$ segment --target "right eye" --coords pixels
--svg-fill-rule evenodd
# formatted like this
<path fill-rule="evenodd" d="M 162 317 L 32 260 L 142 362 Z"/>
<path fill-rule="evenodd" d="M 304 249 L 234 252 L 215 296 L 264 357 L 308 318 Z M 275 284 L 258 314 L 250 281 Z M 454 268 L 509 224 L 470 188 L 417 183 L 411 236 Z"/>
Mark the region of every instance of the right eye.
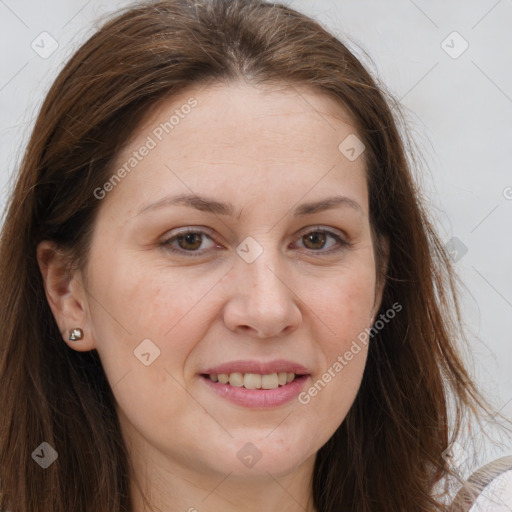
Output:
<path fill-rule="evenodd" d="M 199 251 L 198 250 L 206 239 L 213 241 L 209 235 L 202 231 L 188 228 L 160 242 L 160 245 L 173 252 L 184 255 L 196 256 L 204 254 L 204 252 L 209 248 L 203 248 L 203 250 Z M 210 248 L 214 246 L 214 243 Z"/>

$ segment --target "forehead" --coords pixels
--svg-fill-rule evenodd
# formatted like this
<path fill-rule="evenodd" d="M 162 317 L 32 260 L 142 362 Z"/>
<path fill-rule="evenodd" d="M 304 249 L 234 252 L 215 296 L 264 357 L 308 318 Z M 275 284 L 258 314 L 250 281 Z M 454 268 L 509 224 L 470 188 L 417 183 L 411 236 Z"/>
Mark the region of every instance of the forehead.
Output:
<path fill-rule="evenodd" d="M 232 197 L 264 194 L 274 190 L 283 200 L 299 201 L 298 194 L 313 196 L 327 193 L 335 186 L 359 196 L 360 202 L 366 191 L 364 152 L 352 160 L 343 151 L 346 140 L 359 139 L 354 123 L 343 107 L 332 98 L 309 87 L 281 84 L 258 86 L 242 83 L 233 83 L 191 88 L 156 104 L 137 128 L 131 141 L 118 156 L 113 172 L 124 166 L 127 170 L 121 187 L 117 187 L 112 195 L 120 194 L 121 188 L 142 203 L 154 198 L 166 188 L 183 193 L 205 192 L 214 189 L 218 192 L 230 192 Z"/>

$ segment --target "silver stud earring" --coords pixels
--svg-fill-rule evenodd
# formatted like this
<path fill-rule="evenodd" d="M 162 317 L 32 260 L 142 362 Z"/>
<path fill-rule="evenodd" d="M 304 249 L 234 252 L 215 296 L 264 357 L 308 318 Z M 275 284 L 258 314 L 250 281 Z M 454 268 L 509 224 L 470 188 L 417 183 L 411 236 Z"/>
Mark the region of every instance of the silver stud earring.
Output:
<path fill-rule="evenodd" d="M 78 328 L 74 328 L 71 332 L 69 338 L 70 341 L 77 341 L 82 339 L 83 337 L 83 333 L 82 329 Z"/>

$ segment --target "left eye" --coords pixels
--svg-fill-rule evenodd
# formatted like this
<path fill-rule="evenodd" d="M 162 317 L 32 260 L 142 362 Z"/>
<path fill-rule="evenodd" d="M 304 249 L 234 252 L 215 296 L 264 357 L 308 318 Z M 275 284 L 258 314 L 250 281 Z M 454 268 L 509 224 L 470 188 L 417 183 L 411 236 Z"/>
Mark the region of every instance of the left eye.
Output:
<path fill-rule="evenodd" d="M 339 245 L 339 246 L 333 250 L 338 250 L 347 244 L 340 236 L 335 233 L 325 230 L 313 230 L 315 231 L 310 231 L 299 238 L 305 242 L 305 243 L 313 245 L 313 247 L 305 247 L 316 252 L 320 249 L 324 249 L 326 242 L 328 238 L 334 239 L 334 243 L 329 246 L 328 250 L 322 252 L 327 253 L 333 252 L 332 246 L 336 246 L 336 241 Z"/>

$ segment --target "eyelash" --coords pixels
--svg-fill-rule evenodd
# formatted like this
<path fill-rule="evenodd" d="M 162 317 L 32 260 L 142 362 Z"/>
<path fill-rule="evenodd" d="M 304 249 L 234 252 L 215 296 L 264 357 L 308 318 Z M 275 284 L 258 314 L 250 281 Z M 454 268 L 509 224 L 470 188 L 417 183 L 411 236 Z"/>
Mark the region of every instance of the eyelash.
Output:
<path fill-rule="evenodd" d="M 213 241 L 212 237 L 203 231 L 188 228 L 175 235 L 160 242 L 159 245 L 171 252 L 183 255 L 195 257 L 202 256 L 208 249 L 201 251 L 193 250 L 193 251 L 181 249 L 177 249 L 171 246 L 171 243 L 181 237 L 191 234 L 196 234 L 203 235 Z M 336 233 L 316 226 L 315 228 L 301 235 L 298 239 L 313 233 L 323 233 L 335 239 L 339 243 L 338 247 L 323 251 L 322 249 L 317 250 L 309 249 L 314 255 L 329 255 L 340 251 L 350 246 L 351 244 L 343 239 Z"/>

